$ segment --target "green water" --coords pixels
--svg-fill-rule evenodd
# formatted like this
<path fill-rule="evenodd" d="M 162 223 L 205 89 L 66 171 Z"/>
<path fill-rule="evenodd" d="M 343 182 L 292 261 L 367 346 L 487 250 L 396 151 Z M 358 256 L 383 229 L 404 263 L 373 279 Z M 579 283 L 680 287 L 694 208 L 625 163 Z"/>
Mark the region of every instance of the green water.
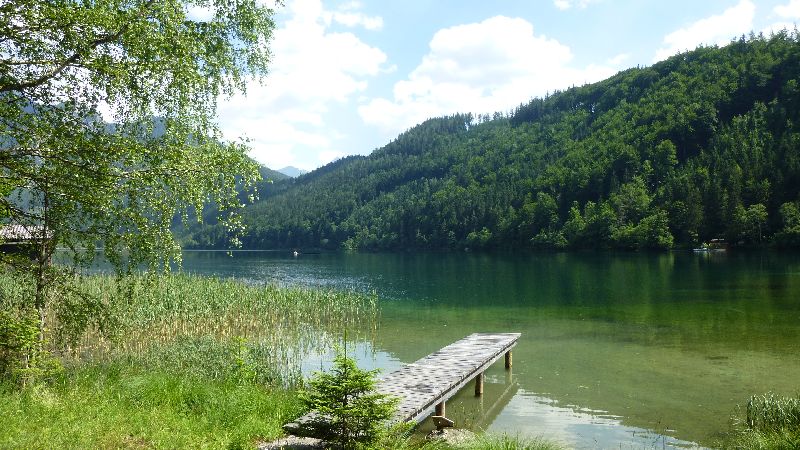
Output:
<path fill-rule="evenodd" d="M 576 448 L 660 448 L 676 446 L 712 446 L 718 433 L 725 430 L 736 405 L 745 403 L 750 395 L 769 391 L 791 395 L 800 393 L 800 255 L 767 253 L 692 254 L 594 254 L 492 255 L 465 253 L 447 254 L 354 254 L 292 255 L 284 253 L 248 252 L 234 253 L 190 252 L 185 255 L 185 270 L 241 278 L 253 281 L 329 286 L 377 293 L 381 301 L 381 322 L 374 341 L 359 345 L 356 352 L 362 365 L 392 370 L 474 332 L 521 332 L 510 375 L 498 364 L 489 371 L 485 397 L 476 399 L 468 387 L 448 405 L 448 413 L 463 425 L 492 431 L 546 436 Z M 309 366 L 319 365 L 326 357 L 309 357 Z"/>

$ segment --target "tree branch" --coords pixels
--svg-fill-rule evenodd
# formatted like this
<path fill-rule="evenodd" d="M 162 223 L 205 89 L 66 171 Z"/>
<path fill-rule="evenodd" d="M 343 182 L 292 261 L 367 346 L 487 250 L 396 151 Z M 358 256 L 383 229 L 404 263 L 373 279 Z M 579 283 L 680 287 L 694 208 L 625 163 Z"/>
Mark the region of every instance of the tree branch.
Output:
<path fill-rule="evenodd" d="M 26 82 L 12 83 L 0 86 L 0 93 L 4 92 L 19 91 L 29 88 L 35 87 L 55 77 L 72 65 L 76 63 L 90 52 L 100 46 L 106 44 L 113 42 L 120 38 L 129 28 L 130 22 L 126 22 L 116 33 L 106 35 L 92 41 L 88 45 L 86 49 L 76 51 L 70 57 L 63 61 L 54 69 L 48 73 L 46 73 L 35 79 Z M 148 0 L 142 7 L 139 12 L 139 16 L 143 15 L 146 10 L 153 4 L 155 0 Z"/>

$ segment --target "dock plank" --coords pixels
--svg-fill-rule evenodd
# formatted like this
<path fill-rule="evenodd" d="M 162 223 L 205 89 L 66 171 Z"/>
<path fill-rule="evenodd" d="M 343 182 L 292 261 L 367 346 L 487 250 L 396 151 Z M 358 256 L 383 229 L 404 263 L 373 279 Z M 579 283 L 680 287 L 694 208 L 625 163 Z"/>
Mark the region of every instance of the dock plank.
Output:
<path fill-rule="evenodd" d="M 445 401 L 454 395 L 463 387 L 515 346 L 521 333 L 475 333 L 449 345 L 413 363 L 406 365 L 384 377 L 378 384 L 378 392 L 398 396 L 401 400 L 392 422 L 420 422 L 427 417 L 437 404 Z"/>
<path fill-rule="evenodd" d="M 513 348 L 521 334 L 517 333 L 474 333 L 416 361 L 406 365 L 380 379 L 376 387 L 379 392 L 398 397 L 400 402 L 391 423 L 413 422 L 418 423 L 425 419 L 435 409 L 436 405 L 443 403 Z M 298 419 L 295 423 L 287 424 L 284 428 L 290 431 L 298 428 L 297 424 L 311 419 L 313 412 Z"/>

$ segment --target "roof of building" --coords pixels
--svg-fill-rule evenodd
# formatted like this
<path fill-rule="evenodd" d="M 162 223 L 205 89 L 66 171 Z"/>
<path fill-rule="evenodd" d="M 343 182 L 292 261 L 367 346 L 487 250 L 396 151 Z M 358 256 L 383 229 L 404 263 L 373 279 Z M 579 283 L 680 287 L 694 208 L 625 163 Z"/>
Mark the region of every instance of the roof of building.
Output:
<path fill-rule="evenodd" d="M 29 226 L 18 224 L 11 224 L 0 227 L 0 241 L 11 242 L 19 242 L 36 240 L 41 239 L 42 233 L 42 226 L 38 225 L 33 225 Z"/>

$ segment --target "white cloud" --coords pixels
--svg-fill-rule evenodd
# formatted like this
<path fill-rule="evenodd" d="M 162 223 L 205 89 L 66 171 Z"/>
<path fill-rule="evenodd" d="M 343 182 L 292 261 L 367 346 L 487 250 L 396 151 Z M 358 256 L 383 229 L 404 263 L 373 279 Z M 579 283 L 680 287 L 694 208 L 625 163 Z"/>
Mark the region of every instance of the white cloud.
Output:
<path fill-rule="evenodd" d="M 554 4 L 558 9 L 562 10 L 566 10 L 570 8 L 571 4 L 569 0 L 554 0 Z"/>
<path fill-rule="evenodd" d="M 773 34 L 776 34 L 784 30 L 791 31 L 797 28 L 797 23 L 781 22 L 776 22 L 765 27 L 760 31 L 764 36 L 768 37 Z"/>
<path fill-rule="evenodd" d="M 562 10 L 566 10 L 570 9 L 574 7 L 580 9 L 586 8 L 589 4 L 597 2 L 599 0 L 554 0 L 554 4 L 558 9 Z"/>
<path fill-rule="evenodd" d="M 622 53 L 615 56 L 607 60 L 607 64 L 616 67 L 620 66 L 626 61 L 630 58 L 630 54 L 626 53 Z"/>
<path fill-rule="evenodd" d="M 780 18 L 785 19 L 800 19 L 800 0 L 791 0 L 788 4 L 782 5 L 777 5 L 773 10 Z"/>
<path fill-rule="evenodd" d="M 380 30 L 383 26 L 383 19 L 378 16 L 368 16 L 362 13 L 356 12 L 335 11 L 329 14 L 329 19 L 337 23 L 349 27 L 361 26 L 369 30 Z"/>
<path fill-rule="evenodd" d="M 473 112 L 482 113 L 509 110 L 527 99 L 553 90 L 600 80 L 618 71 L 615 67 L 594 66 L 578 69 L 568 66 L 573 57 L 570 48 L 553 39 L 535 34 L 532 25 L 524 19 L 495 16 L 482 22 L 456 26 L 440 30 L 432 38 L 429 51 L 418 66 L 404 79 L 394 84 L 393 99 L 376 98 L 359 106 L 359 113 L 365 122 L 377 126 L 389 136 L 431 117 L 461 112 Z"/>
<path fill-rule="evenodd" d="M 791 0 L 789 3 L 775 6 L 773 10 L 774 15 L 778 17 L 780 21 L 770 24 L 762 30 L 762 34 L 769 36 L 770 34 L 777 33 L 784 29 L 791 31 L 797 28 L 797 21 L 800 20 L 800 0 Z"/>
<path fill-rule="evenodd" d="M 338 10 L 343 11 L 351 11 L 360 9 L 362 7 L 362 3 L 360 1 L 354 0 L 342 4 L 340 5 L 339 6 Z"/>
<path fill-rule="evenodd" d="M 739 35 L 749 33 L 753 28 L 753 22 L 756 7 L 751 0 L 741 0 L 737 5 L 727 9 L 720 14 L 702 19 L 684 28 L 675 31 L 667 35 L 663 41 L 665 45 L 656 52 L 654 61 L 662 60 L 681 51 L 692 50 L 701 44 L 710 45 L 724 45 L 728 43 Z"/>
<path fill-rule="evenodd" d="M 326 128 L 326 115 L 336 105 L 342 105 L 353 100 L 366 88 L 368 80 L 386 70 L 383 66 L 387 58 L 380 49 L 370 46 L 351 33 L 330 32 L 329 27 L 334 14 L 324 9 L 321 0 L 296 0 L 287 4 L 288 19 L 276 31 L 271 47 L 274 57 L 264 86 L 255 82 L 248 83 L 246 95 L 237 95 L 232 98 L 221 101 L 219 109 L 220 124 L 227 139 L 235 139 L 241 136 L 247 136 L 253 149 L 251 156 L 271 167 L 293 165 L 306 169 L 319 158 L 313 154 L 301 155 L 303 151 L 307 153 L 335 152 L 335 142 L 342 137 Z"/>
<path fill-rule="evenodd" d="M 347 155 L 345 153 L 340 151 L 327 150 L 319 153 L 318 155 L 318 159 L 320 166 L 327 164 L 334 161 L 342 158 Z"/>

